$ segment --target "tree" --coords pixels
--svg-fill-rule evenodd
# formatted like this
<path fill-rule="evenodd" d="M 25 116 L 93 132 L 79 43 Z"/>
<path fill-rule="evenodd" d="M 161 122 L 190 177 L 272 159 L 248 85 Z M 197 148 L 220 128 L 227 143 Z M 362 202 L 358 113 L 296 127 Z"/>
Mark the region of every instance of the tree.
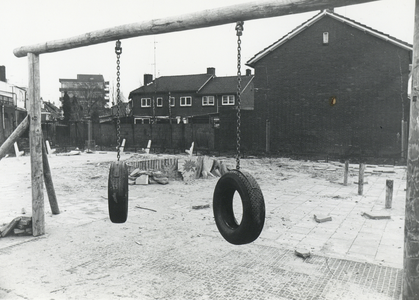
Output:
<path fill-rule="evenodd" d="M 71 101 L 69 95 L 65 91 L 63 99 L 60 99 L 62 103 L 62 108 L 64 116 L 64 118 L 63 122 L 67 124 L 69 123 L 71 116 L 71 106 L 72 108 Z"/>

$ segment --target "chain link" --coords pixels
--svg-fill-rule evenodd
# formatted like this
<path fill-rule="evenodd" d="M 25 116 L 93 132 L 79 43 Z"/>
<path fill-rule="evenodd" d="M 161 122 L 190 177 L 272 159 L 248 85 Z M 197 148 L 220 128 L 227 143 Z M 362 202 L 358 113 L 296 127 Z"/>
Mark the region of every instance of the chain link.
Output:
<path fill-rule="evenodd" d="M 117 56 L 117 62 L 116 60 L 117 66 L 117 92 L 117 142 L 117 159 L 119 162 L 120 158 L 120 143 L 121 139 L 120 120 L 120 101 L 121 103 L 120 94 L 120 56 L 122 52 L 121 42 L 118 40 L 116 43 L 115 52 Z"/>
<path fill-rule="evenodd" d="M 241 38 L 240 38 L 244 29 L 243 26 L 243 21 L 239 21 L 236 23 L 237 47 L 237 144 L 236 149 L 237 153 L 236 158 L 236 169 L 239 170 L 240 168 L 240 158 L 241 154 L 240 151 L 241 133 L 240 129 L 241 125 Z"/>

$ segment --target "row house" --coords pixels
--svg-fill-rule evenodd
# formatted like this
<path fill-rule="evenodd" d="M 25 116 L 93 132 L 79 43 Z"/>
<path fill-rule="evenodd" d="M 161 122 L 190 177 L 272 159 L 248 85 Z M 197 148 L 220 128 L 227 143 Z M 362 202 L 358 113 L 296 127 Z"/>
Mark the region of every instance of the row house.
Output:
<path fill-rule="evenodd" d="M 219 126 L 219 116 L 222 111 L 237 110 L 237 76 L 216 77 L 215 72 L 215 68 L 207 68 L 207 72 L 203 74 L 184 75 L 172 76 L 163 76 L 155 79 L 149 74 L 144 74 L 144 85 L 129 94 L 131 115 L 134 117 L 134 123 L 139 123 L 143 124 L 165 122 L 184 123 L 195 122 L 210 122 L 215 127 Z M 241 76 L 241 109 L 246 110 L 253 110 L 254 103 L 253 90 L 253 81 L 254 77 L 248 69 L 245 76 Z"/>
<path fill-rule="evenodd" d="M 1 107 L 0 118 L 0 144 L 4 142 L 10 135 L 19 124 L 23 120 L 27 114 L 26 108 L 27 94 L 26 88 L 19 87 L 13 84 L 8 83 L 6 79 L 6 70 L 5 66 L 0 66 L 0 103 Z"/>

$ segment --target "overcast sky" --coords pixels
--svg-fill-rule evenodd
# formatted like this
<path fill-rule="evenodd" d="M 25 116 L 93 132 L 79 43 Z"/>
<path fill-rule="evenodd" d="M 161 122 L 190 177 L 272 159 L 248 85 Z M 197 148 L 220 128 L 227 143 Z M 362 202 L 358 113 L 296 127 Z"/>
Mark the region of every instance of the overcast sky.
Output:
<path fill-rule="evenodd" d="M 121 0 L 116 1 L 102 0 L 74 0 L 70 1 L 52 0 L 0 0 L 1 22 L 0 65 L 6 65 L 6 76 L 9 82 L 21 86 L 27 86 L 28 78 L 27 58 L 16 58 L 13 54 L 13 49 L 20 47 L 74 36 L 92 31 L 120 25 L 179 15 L 196 11 L 249 2 L 245 0 Z M 217 76 L 236 75 L 236 47 L 235 24 L 229 24 L 215 27 L 122 40 L 121 71 L 121 89 L 125 96 L 143 84 L 143 74 L 148 73 L 159 76 L 193 74 L 205 73 L 207 67 L 215 67 Z M 41 97 L 55 103 L 60 107 L 59 78 L 76 78 L 78 74 L 102 74 L 113 86 L 116 78 L 116 60 L 113 42 L 103 44 L 40 55 L 41 85 Z M 413 44 L 414 10 L 414 0 L 381 0 L 364 4 L 350 6 L 334 9 L 337 13 L 352 19 L 409 43 Z M 243 72 L 245 63 L 258 52 L 274 42 L 319 12 L 314 12 L 245 22 L 242 40 L 242 52 Z"/>

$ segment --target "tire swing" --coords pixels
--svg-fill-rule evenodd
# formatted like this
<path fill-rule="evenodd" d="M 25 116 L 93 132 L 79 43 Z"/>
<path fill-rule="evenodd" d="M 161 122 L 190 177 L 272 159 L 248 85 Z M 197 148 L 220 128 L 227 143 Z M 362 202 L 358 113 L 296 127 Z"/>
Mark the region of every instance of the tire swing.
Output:
<path fill-rule="evenodd" d="M 236 168 L 225 173 L 218 181 L 215 188 L 213 198 L 213 211 L 216 224 L 219 231 L 226 241 L 232 244 L 238 245 L 250 243 L 258 238 L 264 226 L 265 214 L 265 205 L 262 192 L 257 182 L 249 173 L 240 171 L 240 127 L 241 77 L 241 42 L 240 38 L 243 30 L 243 22 L 239 21 L 235 27 L 238 39 L 237 72 L 237 145 Z M 242 203 L 243 212 L 242 219 L 240 223 L 236 220 L 233 209 L 233 198 L 236 191 L 239 193 Z"/>
<path fill-rule="evenodd" d="M 120 55 L 122 52 L 121 42 L 118 40 L 116 43 L 115 52 L 117 56 L 117 146 L 117 161 L 111 163 L 109 172 L 108 185 L 108 207 L 110 220 L 114 223 L 123 223 L 127 220 L 128 210 L 128 170 L 125 162 L 120 161 L 120 101 L 121 103 L 120 94 Z"/>

